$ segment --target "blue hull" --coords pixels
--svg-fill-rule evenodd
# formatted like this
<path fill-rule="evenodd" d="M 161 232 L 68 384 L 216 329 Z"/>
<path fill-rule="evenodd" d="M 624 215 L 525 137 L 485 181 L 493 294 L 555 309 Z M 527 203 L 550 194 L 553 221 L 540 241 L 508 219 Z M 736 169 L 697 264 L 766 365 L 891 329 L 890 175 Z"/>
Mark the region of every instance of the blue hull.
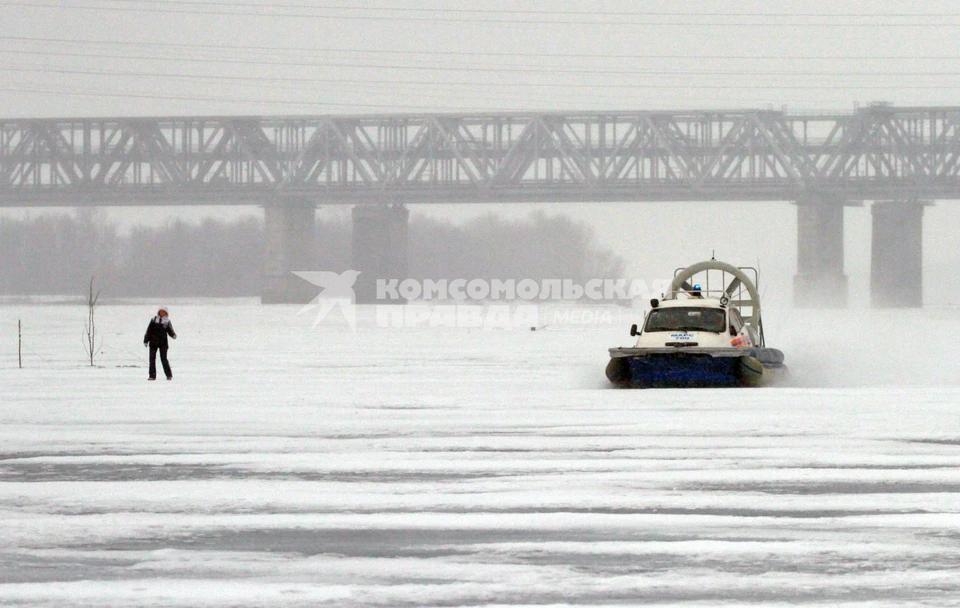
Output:
<path fill-rule="evenodd" d="M 683 355 L 671 354 L 655 355 L 613 358 L 607 368 L 607 376 L 615 385 L 638 388 L 695 387 L 729 387 L 756 386 L 764 380 L 764 366 L 754 359 L 747 357 L 715 357 L 708 355 Z"/>
<path fill-rule="evenodd" d="M 739 386 L 743 384 L 740 377 L 738 359 L 731 357 L 654 355 L 647 357 L 629 357 L 630 384 L 634 386 L 663 387 L 712 387 Z"/>

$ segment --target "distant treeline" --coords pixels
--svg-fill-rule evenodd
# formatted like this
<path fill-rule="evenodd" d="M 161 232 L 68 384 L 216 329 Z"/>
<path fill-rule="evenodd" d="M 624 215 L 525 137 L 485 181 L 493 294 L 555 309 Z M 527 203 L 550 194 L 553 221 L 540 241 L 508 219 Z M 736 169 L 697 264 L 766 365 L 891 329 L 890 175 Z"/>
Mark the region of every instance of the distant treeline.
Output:
<path fill-rule="evenodd" d="M 107 297 L 180 297 L 199 296 L 232 297 L 260 295 L 264 227 L 261 219 L 250 217 L 228 222 L 208 218 L 198 224 L 176 221 L 160 227 L 137 227 L 125 232 L 96 212 L 83 211 L 73 214 L 45 215 L 29 219 L 0 218 L 0 295 L 81 295 L 93 275 Z M 409 229 L 409 273 L 412 278 L 567 279 L 584 282 L 592 278 L 620 278 L 624 260 L 599 246 L 590 227 L 563 216 L 535 212 L 523 220 L 511 221 L 489 214 L 458 225 L 419 216 L 412 217 Z M 342 271 L 351 267 L 351 224 L 346 221 L 317 221 L 316 270 Z"/>

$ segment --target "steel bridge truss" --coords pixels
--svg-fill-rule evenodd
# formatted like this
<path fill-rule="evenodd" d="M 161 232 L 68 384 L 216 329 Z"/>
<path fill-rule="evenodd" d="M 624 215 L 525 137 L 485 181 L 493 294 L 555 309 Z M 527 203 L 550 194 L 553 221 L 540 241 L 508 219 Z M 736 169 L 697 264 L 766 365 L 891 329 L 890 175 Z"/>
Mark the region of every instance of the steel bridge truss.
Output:
<path fill-rule="evenodd" d="M 793 200 L 812 195 L 832 200 L 960 198 L 960 108 L 898 108 L 875 106 L 849 114 L 796 115 L 770 111 L 648 112 L 272 117 L 75 119 L 69 120 L 0 120 L 0 205 L 261 204 L 284 199 L 306 199 L 320 204 L 357 203 L 722 200 Z"/>

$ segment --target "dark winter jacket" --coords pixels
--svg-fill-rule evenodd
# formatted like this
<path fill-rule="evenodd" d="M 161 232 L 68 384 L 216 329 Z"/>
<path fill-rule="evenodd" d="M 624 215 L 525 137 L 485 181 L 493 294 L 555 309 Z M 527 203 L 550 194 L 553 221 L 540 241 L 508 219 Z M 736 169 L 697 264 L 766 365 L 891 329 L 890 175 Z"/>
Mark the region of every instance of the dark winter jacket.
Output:
<path fill-rule="evenodd" d="M 159 347 L 168 348 L 168 335 L 173 338 L 176 338 L 176 334 L 170 321 L 169 317 L 165 317 L 155 316 L 150 322 L 144 336 L 144 343 Z"/>

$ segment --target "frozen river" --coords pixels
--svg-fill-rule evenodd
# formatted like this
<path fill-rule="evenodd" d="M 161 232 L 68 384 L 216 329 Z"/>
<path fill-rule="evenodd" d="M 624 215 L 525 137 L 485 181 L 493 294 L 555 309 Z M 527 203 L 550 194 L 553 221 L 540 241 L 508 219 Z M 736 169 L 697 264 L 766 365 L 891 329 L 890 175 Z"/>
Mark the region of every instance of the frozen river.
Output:
<path fill-rule="evenodd" d="M 687 604 L 692 605 L 960 605 L 960 314 L 951 310 L 817 315 L 786 312 L 766 319 L 770 345 L 782 347 L 803 387 L 748 390 L 617 391 L 605 387 L 606 347 L 628 343 L 625 326 L 615 331 L 421 329 L 395 330 L 320 324 L 294 307 L 192 302 L 172 303 L 171 315 L 180 339 L 171 345 L 175 381 L 147 383 L 142 336 L 153 305 L 110 305 L 99 309 L 105 347 L 95 369 L 83 365 L 83 307 L 6 303 L 0 309 L 0 602 L 14 606 L 402 606 Z M 849 346 L 833 349 L 806 326 L 813 319 Z M 16 367 L 16 319 L 24 320 L 25 370 Z"/>

